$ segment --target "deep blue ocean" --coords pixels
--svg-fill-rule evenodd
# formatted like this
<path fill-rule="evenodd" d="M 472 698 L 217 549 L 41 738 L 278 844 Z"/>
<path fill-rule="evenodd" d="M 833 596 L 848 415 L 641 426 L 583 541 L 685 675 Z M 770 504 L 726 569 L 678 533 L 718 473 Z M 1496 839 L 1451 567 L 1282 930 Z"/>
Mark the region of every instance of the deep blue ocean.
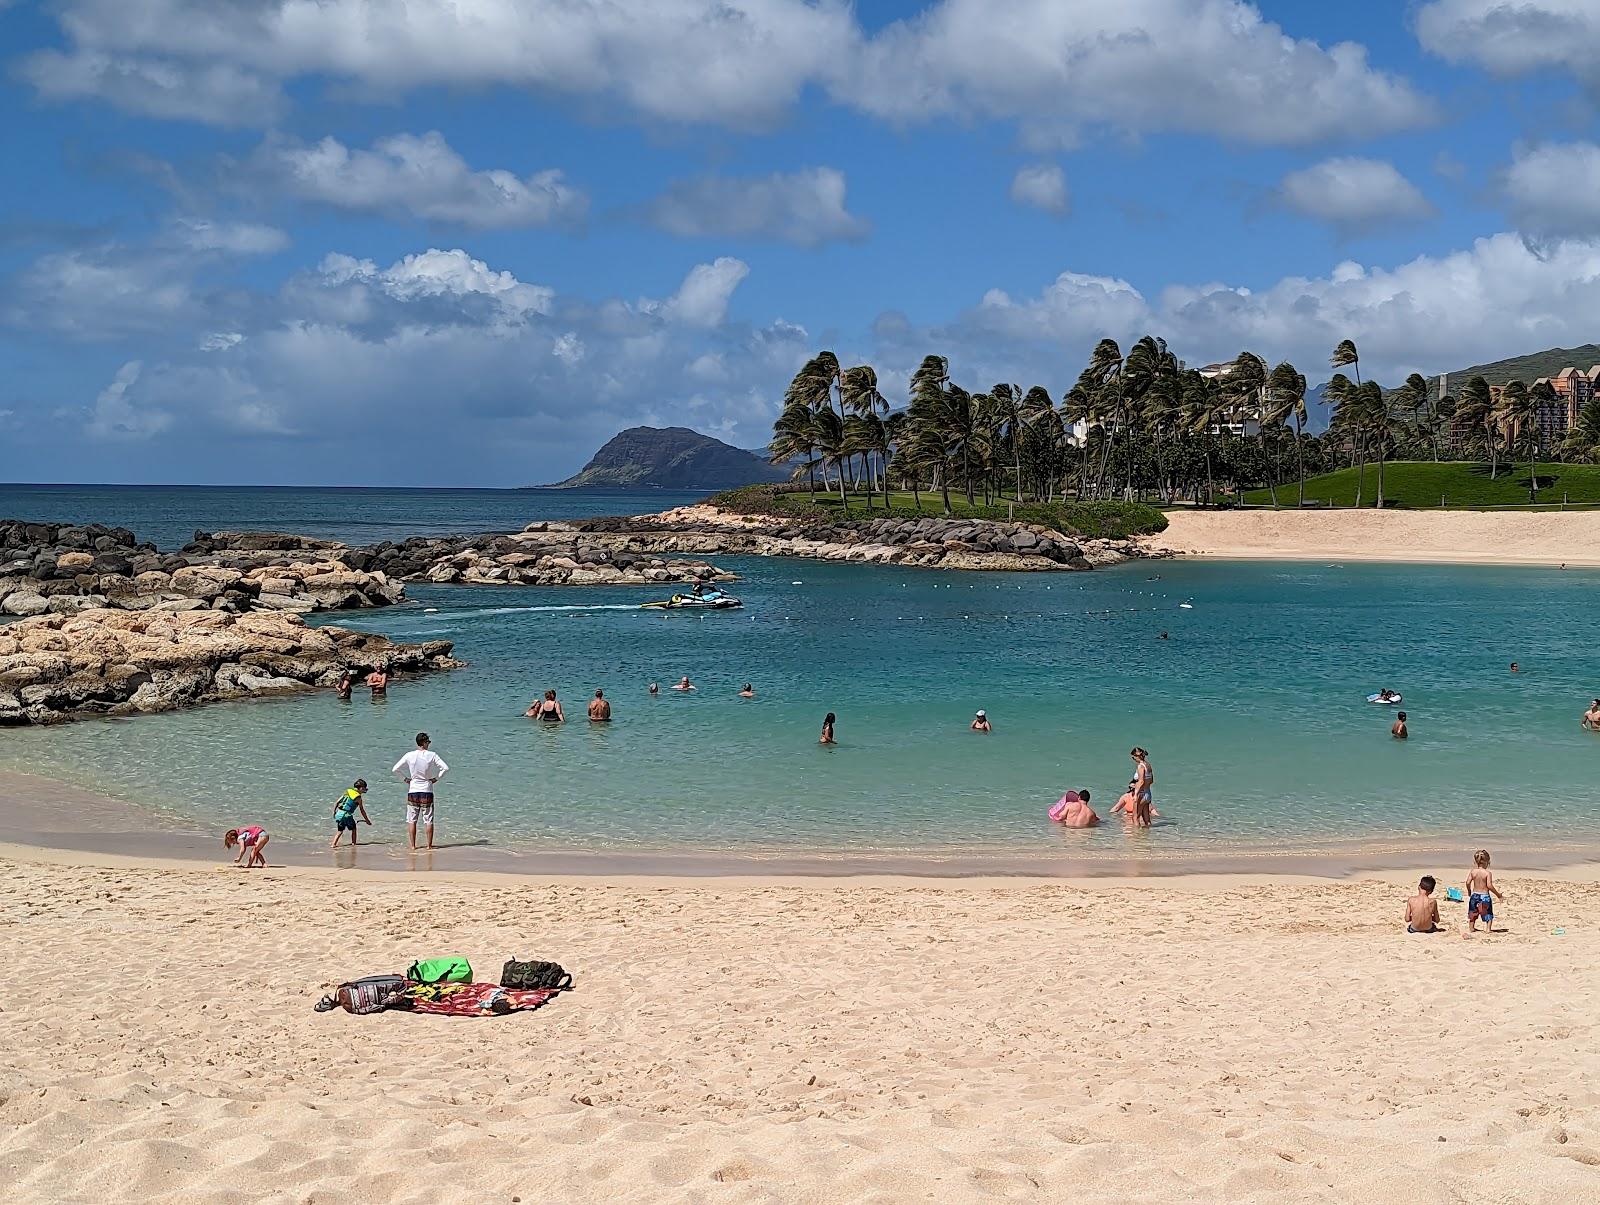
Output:
<path fill-rule="evenodd" d="M 439 792 L 440 816 L 452 839 L 549 849 L 840 850 L 1093 856 L 1256 849 L 1315 850 L 1327 844 L 1512 841 L 1531 845 L 1592 843 L 1600 738 L 1577 723 L 1600 684 L 1592 608 L 1600 573 L 1529 568 L 1231 562 L 1140 562 L 1090 573 L 970 574 L 760 558 L 718 558 L 739 574 L 743 611 L 698 614 L 639 611 L 659 587 L 477 588 L 413 584 L 405 607 L 327 618 L 404 639 L 452 638 L 468 669 L 398 684 L 383 704 L 318 695 L 0 733 L 0 763 L 69 779 L 203 823 L 245 813 L 284 832 L 310 836 L 326 830 L 328 800 L 359 774 L 371 781 L 374 819 L 394 823 L 405 801 L 388 768 L 423 728 L 452 768 Z M 111 518 L 150 533 L 265 525 L 361 539 L 426 530 L 516 529 L 531 519 L 660 508 L 678 497 L 534 491 L 221 491 L 185 491 L 133 491 L 27 507 L 31 517 Z M 1089 787 L 1103 816 L 1128 780 L 1132 744 L 1150 749 L 1164 821 L 1152 833 L 1062 832 L 1043 813 L 1064 788 Z M 1413 737 L 1390 740 L 1391 710 L 1364 701 L 1383 685 L 1403 692 Z M 530 699 L 556 688 L 571 720 L 557 728 L 521 718 Z M 580 717 L 597 686 L 614 701 L 615 723 L 592 727 Z M 838 746 L 821 748 L 816 737 L 825 711 L 838 713 Z M 993 717 L 993 734 L 967 730 L 977 707 Z M 684 696 L 665 688 L 686 673 L 700 689 Z"/>

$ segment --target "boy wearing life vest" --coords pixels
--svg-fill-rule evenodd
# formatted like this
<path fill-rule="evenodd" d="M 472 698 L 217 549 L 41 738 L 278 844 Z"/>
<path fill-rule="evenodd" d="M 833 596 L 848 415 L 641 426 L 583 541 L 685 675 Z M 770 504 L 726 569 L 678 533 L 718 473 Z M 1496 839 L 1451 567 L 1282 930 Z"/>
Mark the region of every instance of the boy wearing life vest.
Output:
<path fill-rule="evenodd" d="M 352 787 L 343 792 L 333 806 L 333 815 L 337 829 L 330 847 L 337 848 L 345 830 L 350 832 L 353 846 L 358 844 L 356 822 L 357 814 L 362 822 L 371 825 L 364 806 L 364 795 L 367 789 L 367 784 L 364 779 L 357 779 Z"/>

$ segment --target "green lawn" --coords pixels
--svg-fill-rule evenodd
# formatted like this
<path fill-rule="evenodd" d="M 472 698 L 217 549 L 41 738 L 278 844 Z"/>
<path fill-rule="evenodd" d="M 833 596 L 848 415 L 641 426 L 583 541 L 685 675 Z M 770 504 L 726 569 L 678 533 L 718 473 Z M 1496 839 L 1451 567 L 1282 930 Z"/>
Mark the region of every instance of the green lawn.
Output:
<path fill-rule="evenodd" d="M 1466 509 L 1507 506 L 1529 506 L 1529 472 L 1526 462 L 1510 466 L 1501 463 L 1496 479 L 1492 480 L 1487 462 L 1391 462 L 1384 467 L 1384 493 L 1386 505 L 1414 508 L 1439 508 L 1443 497 L 1445 506 Z M 1600 504 L 1600 465 L 1540 463 L 1536 466 L 1539 506 L 1560 507 L 1564 498 L 1571 504 Z M 1352 468 L 1306 479 L 1306 500 L 1324 505 L 1354 506 L 1358 471 Z M 1363 506 L 1371 506 L 1376 499 L 1377 465 L 1369 463 L 1364 474 Z M 1298 497 L 1297 483 L 1293 479 L 1277 487 L 1279 505 L 1293 507 Z M 1252 505 L 1271 505 L 1270 491 L 1264 489 L 1246 492 L 1242 500 Z"/>
<path fill-rule="evenodd" d="M 969 506 L 963 495 L 951 493 L 951 511 L 957 517 L 1034 523 L 1091 538 L 1116 538 L 1159 531 L 1167 526 L 1166 516 L 1158 508 L 1146 504 L 1117 501 L 1008 504 L 1005 500 L 986 506 L 980 500 Z M 710 501 L 725 508 L 751 513 L 773 514 L 814 521 L 879 519 L 891 514 L 897 517 L 940 516 L 944 514 L 942 496 L 937 492 L 922 492 L 920 509 L 912 492 L 891 492 L 887 502 L 882 494 L 874 494 L 870 508 L 865 494 L 850 493 L 843 507 L 836 492 L 828 496 L 819 490 L 814 500 L 805 492 L 783 492 L 767 486 L 753 486 L 716 495 Z"/>

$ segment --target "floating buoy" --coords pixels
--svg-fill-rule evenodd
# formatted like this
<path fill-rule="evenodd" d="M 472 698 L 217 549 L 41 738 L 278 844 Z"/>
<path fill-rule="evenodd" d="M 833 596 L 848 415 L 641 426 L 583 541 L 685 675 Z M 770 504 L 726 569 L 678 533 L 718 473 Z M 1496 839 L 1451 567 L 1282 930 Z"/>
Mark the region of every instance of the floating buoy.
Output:
<path fill-rule="evenodd" d="M 1179 604 L 1179 609 L 1193 609 L 1193 604 L 1189 602 L 1184 602 Z"/>
<path fill-rule="evenodd" d="M 439 609 L 435 607 L 424 608 L 424 613 L 436 613 Z"/>

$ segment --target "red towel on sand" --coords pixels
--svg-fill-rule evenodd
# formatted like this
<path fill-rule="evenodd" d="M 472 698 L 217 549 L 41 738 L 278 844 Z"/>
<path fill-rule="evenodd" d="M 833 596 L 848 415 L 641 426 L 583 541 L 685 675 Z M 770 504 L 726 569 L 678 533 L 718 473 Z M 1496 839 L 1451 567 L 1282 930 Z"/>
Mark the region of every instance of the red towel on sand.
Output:
<path fill-rule="evenodd" d="M 453 1016 L 484 1016 L 536 1009 L 558 993 L 549 990 L 506 989 L 494 983 L 463 983 L 410 984 L 400 993 L 390 999 L 389 1007 L 419 1013 Z"/>

